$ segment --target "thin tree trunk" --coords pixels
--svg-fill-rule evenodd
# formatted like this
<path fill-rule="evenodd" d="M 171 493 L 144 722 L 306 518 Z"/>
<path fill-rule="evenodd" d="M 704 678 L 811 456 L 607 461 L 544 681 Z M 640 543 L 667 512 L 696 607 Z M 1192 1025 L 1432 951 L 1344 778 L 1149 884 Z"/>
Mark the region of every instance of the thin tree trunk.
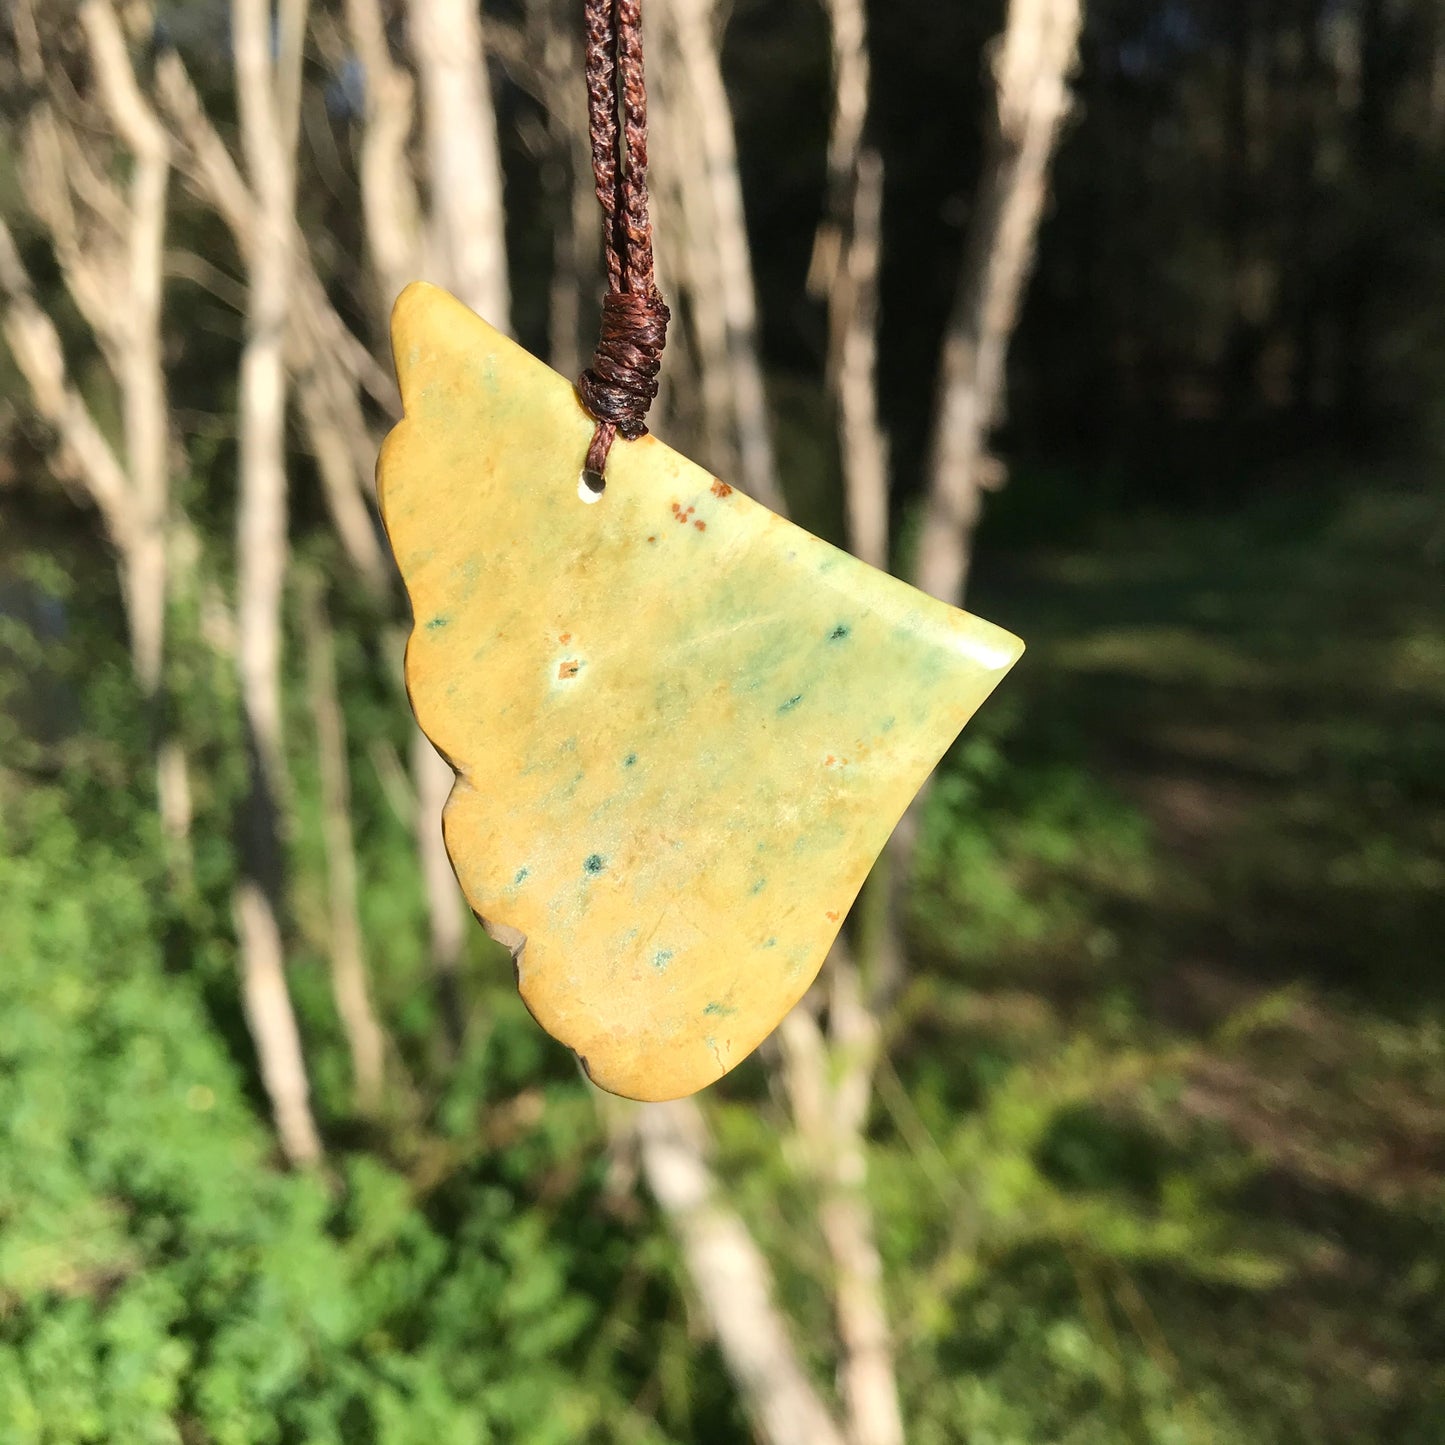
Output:
<path fill-rule="evenodd" d="M 735 482 L 773 510 L 783 510 L 760 354 L 756 299 L 733 127 L 714 34 L 714 0 L 664 0 L 650 13 L 656 17 L 651 70 L 658 78 L 660 190 L 676 193 L 688 235 L 684 274 L 689 278 L 689 302 L 701 335 L 699 349 L 705 387 L 711 378 L 726 379 L 738 465 Z"/>
<path fill-rule="evenodd" d="M 234 0 L 233 43 L 242 139 L 257 207 L 258 244 L 250 260 L 247 339 L 241 362 L 239 409 L 240 488 L 237 531 L 238 663 L 251 783 L 242 826 L 241 869 L 234 909 L 242 952 L 246 1009 L 283 1150 L 294 1165 L 314 1164 L 323 1152 L 311 1115 L 305 1062 L 286 983 L 281 925 L 284 893 L 280 808 L 287 791 L 282 736 L 281 657 L 281 604 L 287 558 L 285 334 L 292 291 L 296 118 L 282 109 L 300 96 L 293 79 L 299 68 L 307 0 L 283 0 L 274 30 L 269 0 Z"/>
<path fill-rule="evenodd" d="M 424 273 L 424 224 L 408 153 L 415 122 L 415 88 L 410 75 L 392 59 L 381 0 L 347 0 L 346 13 L 350 36 L 366 75 L 366 114 L 359 160 L 360 186 L 367 241 L 381 294 L 379 301 L 384 314 L 407 283 Z"/>
<path fill-rule="evenodd" d="M 161 350 L 164 251 L 170 159 L 168 138 L 135 83 L 119 22 L 108 0 L 86 0 L 80 12 L 102 105 L 134 160 L 129 189 L 130 212 L 125 265 L 126 295 L 116 310 L 115 341 L 119 358 L 124 436 L 135 526 L 131 548 L 126 557 L 136 673 L 149 700 L 159 693 L 163 661 L 167 564 L 165 533 L 169 488 L 169 415 Z"/>
<path fill-rule="evenodd" d="M 275 907 L 265 887 L 245 876 L 236 888 L 233 900 L 233 918 L 244 956 L 243 1007 L 282 1148 L 290 1164 L 304 1167 L 319 1162 L 323 1152 L 309 1105 L 309 1088 L 301 1042 L 285 976 L 284 951 Z"/>
<path fill-rule="evenodd" d="M 509 297 L 501 171 L 478 4 L 473 0 L 411 0 L 409 7 L 410 38 L 420 86 L 432 225 L 441 277 L 455 295 L 499 329 L 509 329 Z"/>
<path fill-rule="evenodd" d="M 162 690 L 169 569 L 167 535 L 170 498 L 169 455 L 171 424 L 162 348 L 164 254 L 171 159 L 169 139 L 150 105 L 140 93 L 111 0 L 88 0 L 81 10 L 103 103 L 135 159 L 130 188 L 131 228 L 128 249 L 128 303 L 124 308 L 120 350 L 123 362 L 122 400 L 128 464 L 137 510 L 137 547 L 126 563 L 132 575 L 129 591 L 135 600 L 137 671 L 149 706 L 155 751 L 159 814 L 179 876 L 189 878 L 192 811 L 188 764 L 182 743 L 169 724 Z"/>
<path fill-rule="evenodd" d="M 922 589 L 947 602 L 961 605 L 984 491 L 1001 485 L 1001 469 L 985 448 L 1004 407 L 1007 351 L 1032 265 L 1047 193 L 1049 170 L 1069 104 L 1068 79 L 1075 63 L 1083 0 L 1010 0 L 1006 29 L 993 45 L 995 100 L 979 188 L 965 245 L 962 275 L 943 344 L 939 390 L 923 520 L 913 581 Z M 867 924 L 884 941 L 877 989 L 890 993 L 900 985 L 903 965 L 902 927 L 921 817 L 929 789 L 926 784 L 910 805 L 886 848 Z"/>
<path fill-rule="evenodd" d="M 549 290 L 549 362 L 566 376 L 576 376 L 586 363 L 582 333 L 584 296 L 596 290 L 601 271 L 597 263 L 599 219 L 591 161 L 583 71 L 583 58 L 578 8 L 568 0 L 529 0 L 525 12 L 529 47 L 540 58 L 539 79 L 546 103 L 551 151 L 545 177 L 553 224 L 552 274 Z"/>
<path fill-rule="evenodd" d="M 1010 0 L 1006 29 L 996 45 L 993 61 L 996 101 L 959 287 L 942 348 L 939 395 L 915 580 L 924 591 L 954 604 L 962 599 L 983 490 L 997 479 L 986 450 L 990 433 L 1003 414 L 1007 352 L 1032 263 L 1047 194 L 1049 169 L 1069 103 L 1068 78 L 1074 64 L 1082 15 L 1081 0 Z"/>
<path fill-rule="evenodd" d="M 7 223 L 0 215 L 0 290 L 6 299 L 3 327 L 6 342 L 29 391 L 35 409 L 55 433 L 60 448 L 54 463 L 62 481 L 79 486 L 99 512 L 108 539 L 122 556 L 130 545 L 134 522 L 129 505 L 129 485 L 125 470 L 68 373 L 58 330 L 41 305 Z"/>
<path fill-rule="evenodd" d="M 866 1194 L 868 1162 L 864 1134 L 880 1032 L 877 1021 L 864 1002 L 858 969 L 840 944 L 828 960 L 829 1034 L 827 1040 L 806 1005 L 793 1009 L 779 1029 L 785 1081 L 805 1160 L 820 1192 L 819 1221 L 832 1265 L 836 1317 L 842 1352 L 838 1381 L 847 1419 L 849 1445 L 901 1445 L 904 1433 L 874 1220 Z"/>
<path fill-rule="evenodd" d="M 238 517 L 238 608 L 240 675 L 245 711 L 267 791 L 275 798 L 284 793 L 285 766 L 282 745 L 281 650 L 281 602 L 287 558 L 286 373 L 284 342 L 293 289 L 293 225 L 296 174 L 291 119 L 281 115 L 282 71 L 292 63 L 285 47 L 300 45 L 306 0 L 284 0 L 280 20 L 282 48 L 273 74 L 271 51 L 273 29 L 268 0 L 236 0 L 234 15 L 236 78 L 243 144 L 257 207 L 257 244 L 249 258 L 248 335 L 241 362 L 239 406 L 240 495 Z"/>
<path fill-rule="evenodd" d="M 808 1008 L 795 1009 L 779 1032 L 786 1081 L 801 1144 L 819 1192 L 819 1223 L 832 1265 L 835 1307 L 841 1351 L 839 1383 L 851 1445 L 902 1445 L 904 1432 L 874 1219 L 866 1194 L 868 1159 L 864 1135 L 880 1032 L 852 952 L 840 938 L 831 953 L 825 977 L 830 999 L 827 1038 Z M 834 59 L 834 108 L 829 150 L 830 214 L 818 234 L 810 282 L 827 296 L 829 317 L 829 379 L 835 402 L 850 546 L 861 559 L 883 570 L 888 566 L 888 458 L 877 399 L 877 327 L 883 188 L 879 155 L 863 143 L 870 84 L 866 21 L 862 0 L 828 0 Z M 879 956 L 894 936 L 860 927 L 859 938 L 870 984 L 884 972 Z M 860 907 L 866 912 L 888 894 L 886 864 L 867 883 Z"/>
<path fill-rule="evenodd" d="M 385 1044 L 371 1001 L 359 913 L 355 843 L 351 818 L 350 785 L 345 722 L 337 687 L 334 636 L 319 580 L 308 576 L 302 586 L 309 702 L 316 734 L 321 788 L 322 822 L 328 880 L 331 967 L 333 995 L 350 1051 L 357 1108 L 364 1114 L 374 1114 L 381 1105 Z"/>
<path fill-rule="evenodd" d="M 390 573 L 369 508 L 375 449 L 356 390 L 361 385 L 386 408 L 396 410 L 395 384 L 382 373 L 335 312 L 304 252 L 304 242 L 293 220 L 293 268 L 286 334 L 286 356 L 295 380 L 308 447 L 316 461 L 328 510 L 346 555 L 373 596 L 384 596 L 390 585 Z M 259 202 L 206 113 L 180 58 L 172 52 L 161 56 L 156 69 L 156 94 L 182 145 L 192 173 L 192 184 L 227 224 L 248 267 L 255 258 L 263 236 Z"/>
<path fill-rule="evenodd" d="M 410 764 L 416 799 L 416 833 L 423 885 L 428 907 L 429 941 L 436 994 L 447 1050 L 454 1057 L 462 1045 L 465 1031 L 465 1013 L 460 980 L 460 966 L 465 944 L 468 913 L 446 850 L 442 827 L 442 814 L 456 779 L 451 769 L 419 729 L 413 731 Z"/>
<path fill-rule="evenodd" d="M 743 486 L 733 372 L 722 292 L 717 280 L 716 225 L 712 200 L 695 167 L 699 149 L 685 84 L 668 73 L 680 63 L 663 43 L 667 32 L 657 26 L 658 41 L 650 45 L 649 70 L 658 75 L 648 100 L 652 117 L 650 184 L 659 288 L 672 297 L 674 319 L 669 331 L 668 361 L 662 372 L 669 385 L 656 402 L 677 444 L 695 455 L 710 470 Z M 696 355 L 696 399 L 687 396 L 673 384 L 684 347 Z M 777 495 L 766 503 L 778 512 L 784 509 Z"/>
<path fill-rule="evenodd" d="M 408 9 L 410 43 L 418 74 L 428 186 L 428 260 L 437 268 L 435 278 L 498 329 L 510 330 L 510 312 L 501 170 L 478 5 L 472 0 L 411 0 Z M 467 913 L 445 849 L 440 817 L 455 780 L 449 767 L 419 732 L 413 739 L 412 766 L 418 804 L 418 846 L 430 920 L 432 955 L 440 1004 L 452 1047 L 460 1042 L 463 1021 L 458 973 L 464 944 Z"/>
<path fill-rule="evenodd" d="M 158 807 L 176 875 L 183 880 L 189 873 L 190 794 L 185 758 L 178 740 L 168 734 L 163 693 L 167 590 L 170 420 L 161 351 L 164 246 L 171 161 L 168 137 L 136 83 L 119 21 L 110 0 L 85 0 L 79 12 L 97 99 L 112 133 L 131 158 L 128 189 L 110 181 L 110 158 L 95 156 L 96 130 L 80 131 L 49 98 L 50 73 L 45 68 L 30 2 L 16 11 L 20 66 L 38 96 L 22 129 L 23 177 L 31 206 L 49 229 L 65 282 L 92 328 L 119 394 L 123 429 L 125 541 L 115 534 L 133 666 L 151 734 Z M 82 186 L 83 199 L 70 194 Z"/>
<path fill-rule="evenodd" d="M 829 381 L 835 398 L 850 550 L 870 565 L 887 570 L 889 546 L 888 447 L 879 416 L 876 381 L 878 302 L 883 194 L 882 164 L 877 152 L 869 148 L 853 157 L 840 185 L 839 207 L 844 213 L 821 231 L 815 254 L 815 284 L 827 294 L 830 323 Z"/>
<path fill-rule="evenodd" d="M 707 1131 L 695 1102 L 684 1100 L 638 1107 L 636 1127 L 646 1181 L 681 1246 L 688 1272 L 754 1429 L 764 1445 L 844 1445 L 844 1437 L 806 1373 L 774 1299 L 771 1274 L 766 1261 L 741 1219 L 722 1201 L 705 1157 Z"/>

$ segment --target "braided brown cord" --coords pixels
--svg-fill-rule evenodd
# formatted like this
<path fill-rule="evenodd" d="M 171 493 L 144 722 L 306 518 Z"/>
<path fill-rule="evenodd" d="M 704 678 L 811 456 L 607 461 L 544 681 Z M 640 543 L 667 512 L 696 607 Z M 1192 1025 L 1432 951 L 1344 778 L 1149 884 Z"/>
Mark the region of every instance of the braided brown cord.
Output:
<path fill-rule="evenodd" d="M 604 249 L 609 291 L 603 301 L 600 337 L 592 365 L 577 381 L 582 402 L 597 423 L 584 465 L 584 478 L 593 491 L 602 491 L 607 457 L 617 433 L 632 441 L 646 434 L 646 415 L 658 391 L 658 374 L 670 314 L 655 284 L 653 243 L 646 185 L 647 153 L 647 110 L 641 35 L 641 0 L 586 0 L 586 72 L 594 177 L 604 219 Z"/>

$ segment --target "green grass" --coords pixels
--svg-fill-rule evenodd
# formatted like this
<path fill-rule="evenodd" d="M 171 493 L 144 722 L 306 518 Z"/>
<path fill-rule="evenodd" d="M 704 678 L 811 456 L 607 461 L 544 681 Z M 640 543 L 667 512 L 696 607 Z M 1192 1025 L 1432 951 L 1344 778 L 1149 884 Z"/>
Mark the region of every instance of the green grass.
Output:
<path fill-rule="evenodd" d="M 958 1404 L 969 1440 L 1434 1441 L 1445 1434 L 1445 854 L 1445 511 L 1426 495 L 1359 493 L 1332 504 L 1269 501 L 1232 518 L 1158 518 L 1113 527 L 1084 543 L 1010 558 L 982 580 L 972 604 L 1029 640 L 1027 657 L 952 754 L 930 808 L 912 924 L 922 969 L 905 997 L 893 1053 L 901 1084 L 881 1142 L 917 1175 L 924 1150 L 937 1149 L 936 1217 L 954 1220 L 895 1256 L 921 1331 L 962 1350 L 969 1383 Z M 1030 1392 L 1031 1370 L 1063 1345 L 1078 1388 Z"/>
<path fill-rule="evenodd" d="M 1361 490 L 1269 498 L 1234 516 L 1138 519 L 1060 544 L 1002 553 L 985 537 L 974 606 L 1027 638 L 1029 653 L 948 759 L 927 812 L 909 924 L 915 965 L 890 1019 L 874 1114 L 872 1179 L 911 1445 L 1355 1445 L 1438 1445 L 1445 1418 L 1445 520 L 1425 495 Z M 407 717 L 374 623 L 337 605 L 367 937 L 379 1005 L 411 1080 L 383 1127 L 352 1118 L 344 1048 L 329 994 L 315 771 L 298 687 L 289 720 L 296 795 L 291 974 L 332 1163 L 324 1181 L 280 1171 L 238 1001 L 229 928 L 232 686 L 177 627 L 177 710 L 198 765 L 195 887 L 177 902 L 149 807 L 144 741 L 113 619 L 73 605 L 72 632 L 43 646 L 13 618 L 0 636 L 0 1443 L 144 1442 L 402 1445 L 413 1440 L 735 1442 L 746 1432 L 718 1358 L 698 1337 L 661 1222 L 611 1187 L 602 1131 L 570 1060 L 525 1017 L 506 965 L 475 932 L 465 974 L 471 1027 L 455 1064 L 441 1050 L 407 818 L 385 786 L 377 750 L 406 748 Z M 825 1252 L 780 1104 L 754 1060 L 709 1094 L 719 1171 L 771 1256 L 805 1356 L 823 1384 L 835 1371 Z M 58 595 L 83 568 L 50 564 L 32 576 Z"/>

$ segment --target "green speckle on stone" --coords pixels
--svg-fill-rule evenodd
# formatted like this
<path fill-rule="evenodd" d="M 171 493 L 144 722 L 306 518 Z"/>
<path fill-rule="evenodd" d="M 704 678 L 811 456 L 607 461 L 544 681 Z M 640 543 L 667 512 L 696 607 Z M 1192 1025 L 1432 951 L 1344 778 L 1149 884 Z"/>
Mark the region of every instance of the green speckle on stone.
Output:
<path fill-rule="evenodd" d="M 451 619 L 447 615 L 441 614 L 427 621 L 425 625 L 428 630 L 437 630 L 445 627 L 449 625 Z"/>
<path fill-rule="evenodd" d="M 590 875 L 596 875 L 601 873 L 606 865 L 606 860 L 602 855 L 595 853 L 585 858 L 584 869 Z"/>
<path fill-rule="evenodd" d="M 522 867 L 517 872 L 514 879 L 514 884 L 519 885 L 525 881 L 529 875 L 529 869 L 526 867 Z"/>
<path fill-rule="evenodd" d="M 653 966 L 659 971 L 665 971 L 673 956 L 672 950 L 660 950 L 654 955 L 653 962 Z"/>
<path fill-rule="evenodd" d="M 766 877 L 759 877 L 753 884 L 750 891 L 752 896 L 757 896 L 763 891 L 767 883 Z"/>
<path fill-rule="evenodd" d="M 722 1017 L 735 1014 L 737 1010 L 714 1001 L 705 1006 L 703 1013 L 708 1016 Z"/>
<path fill-rule="evenodd" d="M 764 948 L 772 948 L 777 945 L 777 941 L 776 937 L 770 937 L 765 941 Z"/>
<path fill-rule="evenodd" d="M 796 708 L 803 698 L 803 694 L 797 694 L 792 697 L 782 704 L 778 709 L 779 714 L 784 714 Z"/>
<path fill-rule="evenodd" d="M 830 634 L 830 640 L 835 641 L 841 641 L 846 639 L 851 633 L 851 627 L 845 623 L 839 623 Z"/>
<path fill-rule="evenodd" d="M 629 753 L 623 762 L 623 766 L 627 768 L 633 767 L 637 762 L 637 753 Z"/>

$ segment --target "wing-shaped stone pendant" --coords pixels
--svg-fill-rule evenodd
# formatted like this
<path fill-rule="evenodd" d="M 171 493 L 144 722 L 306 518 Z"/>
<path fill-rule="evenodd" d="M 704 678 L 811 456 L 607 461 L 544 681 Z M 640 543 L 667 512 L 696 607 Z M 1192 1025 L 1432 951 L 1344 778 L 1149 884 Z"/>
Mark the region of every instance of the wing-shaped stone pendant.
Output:
<path fill-rule="evenodd" d="M 678 1098 L 715 1081 L 750 1053 L 809 987 L 869 870 L 906 806 L 955 736 L 1021 653 L 1023 644 L 1000 628 L 939 603 L 788 523 L 652 438 L 615 444 L 599 499 L 578 484 L 593 426 L 570 384 L 439 289 L 417 283 L 397 301 L 392 336 L 405 414 L 383 447 L 378 476 L 384 521 L 414 609 L 406 678 L 418 722 L 458 775 L 444 818 L 445 840 L 462 889 L 479 919 L 513 946 L 520 991 L 541 1026 L 577 1053 L 598 1086 L 639 1100 Z"/>

